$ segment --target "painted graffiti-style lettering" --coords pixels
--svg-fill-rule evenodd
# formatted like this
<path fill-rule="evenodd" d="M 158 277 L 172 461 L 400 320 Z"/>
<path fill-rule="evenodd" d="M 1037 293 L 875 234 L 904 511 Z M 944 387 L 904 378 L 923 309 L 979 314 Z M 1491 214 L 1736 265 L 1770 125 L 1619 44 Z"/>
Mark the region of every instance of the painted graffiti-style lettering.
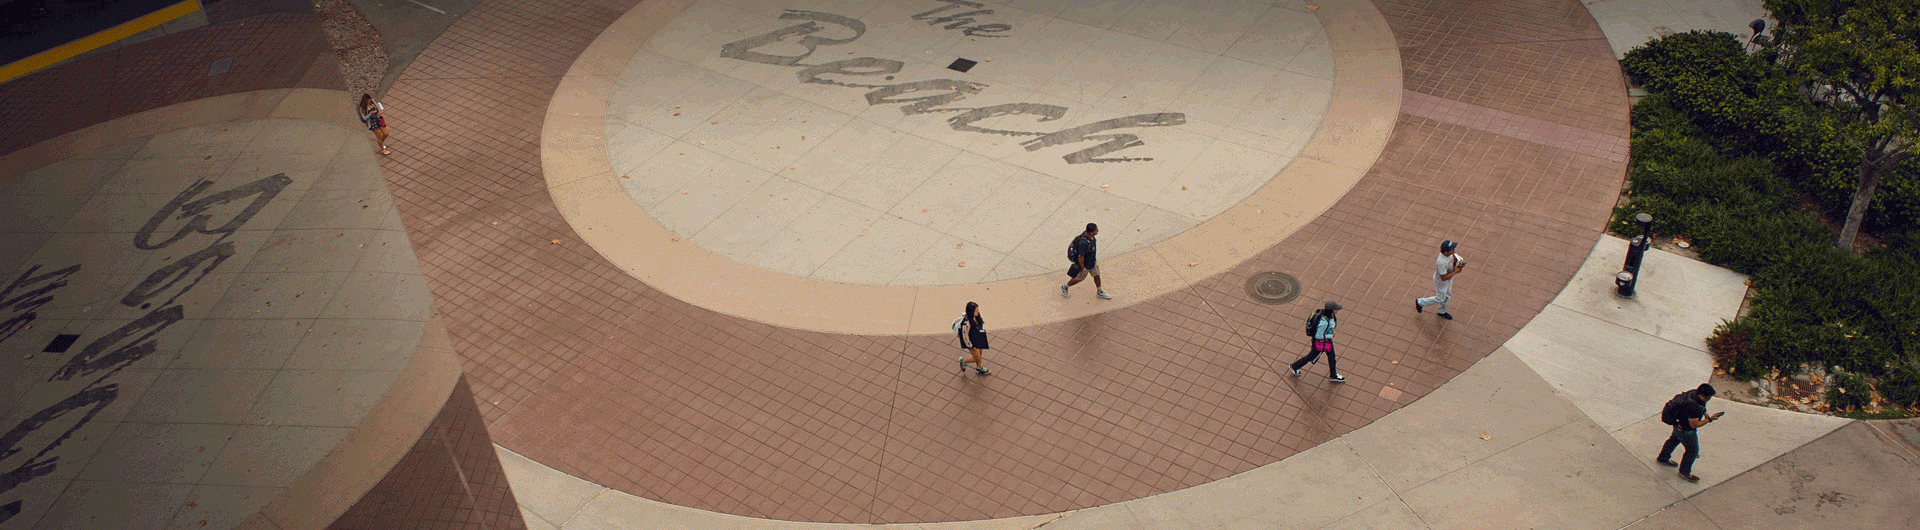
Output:
<path fill-rule="evenodd" d="M 1021 143 L 1029 151 L 1036 151 L 1046 147 L 1086 141 L 1104 141 L 1104 143 L 1066 155 L 1068 163 L 1105 162 L 1120 162 L 1134 159 L 1094 158 L 1120 150 L 1145 144 L 1135 134 L 1111 134 L 1097 135 L 1092 133 L 1120 128 L 1137 127 L 1155 127 L 1185 124 L 1185 115 L 1178 113 L 1157 113 L 1110 119 L 1052 133 Z"/>
<path fill-rule="evenodd" d="M 159 351 L 156 335 L 185 318 L 185 307 L 174 303 L 237 252 L 228 237 L 247 223 L 293 180 L 281 173 L 201 197 L 215 182 L 202 179 L 183 190 L 153 215 L 131 241 L 137 249 L 152 250 L 163 248 L 195 233 L 216 236 L 206 248 L 170 262 L 151 273 L 118 301 L 125 306 L 147 308 L 164 295 L 160 307 L 94 340 L 60 366 L 46 381 L 63 381 L 105 372 L 79 391 L 20 422 L 0 437 L 0 462 L 22 453 L 20 446 L 31 435 L 76 410 L 86 409 L 85 414 L 31 457 L 0 475 L 0 493 L 5 493 L 39 477 L 53 473 L 59 457 L 48 455 L 93 420 L 94 416 L 118 397 L 118 384 L 102 384 L 123 369 Z M 18 314 L 0 324 L 0 342 L 11 336 L 34 319 L 33 309 L 50 301 L 52 291 L 66 285 L 69 277 L 80 271 L 80 264 L 36 276 L 41 266 L 35 265 L 0 293 L 0 310 L 13 310 Z M 0 524 L 23 512 L 23 500 L 0 504 Z M 214 226 L 215 208 L 247 200 L 230 218 Z M 180 224 L 166 240 L 153 242 L 154 233 L 171 220 Z"/>
<path fill-rule="evenodd" d="M 819 77 L 825 74 L 835 74 L 851 76 L 883 76 L 899 73 L 906 64 L 900 61 L 869 57 L 859 57 L 859 58 L 840 60 L 809 67 L 801 70 L 796 74 L 801 82 L 823 84 L 846 87 L 865 88 L 878 88 L 886 85 L 861 84 L 836 81 Z"/>
<path fill-rule="evenodd" d="M 867 93 L 865 97 L 869 105 L 876 105 L 898 103 L 908 103 L 900 108 L 903 113 L 909 115 L 929 113 L 937 111 L 968 110 L 973 109 L 937 109 L 933 107 L 944 105 L 965 99 L 969 95 L 979 93 L 985 86 L 947 79 L 930 80 L 897 84 L 882 87 Z M 917 92 L 941 92 L 945 92 L 915 97 L 896 97 Z"/>
<path fill-rule="evenodd" d="M 118 384 L 98 385 L 99 380 L 92 385 L 34 414 L 0 436 L 0 461 L 21 452 L 19 447 L 26 437 L 48 424 L 75 410 L 86 408 L 86 413 L 63 433 L 15 468 L 0 475 L 0 493 L 4 493 L 36 478 L 50 474 L 55 470 L 58 457 L 49 457 L 48 453 L 56 449 L 80 429 L 90 423 L 94 416 L 118 398 Z M 0 507 L 0 524 L 22 512 L 22 501 L 15 500 Z"/>
<path fill-rule="evenodd" d="M 974 109 L 948 119 L 951 128 L 961 131 L 1007 135 L 1039 135 L 1044 133 L 984 128 L 973 126 L 975 122 L 1003 116 L 1020 115 L 1033 115 L 1040 116 L 1039 122 L 1058 120 L 1065 115 L 1069 109 L 1053 105 L 1029 103 L 1013 103 L 990 106 Z"/>
<path fill-rule="evenodd" d="M 721 53 L 722 57 L 778 66 L 794 66 L 813 54 L 819 46 L 846 44 L 857 39 L 867 31 L 864 23 L 856 19 L 833 14 L 798 10 L 786 10 L 779 18 L 785 20 L 809 20 L 807 22 L 723 45 Z M 776 43 L 795 36 L 801 37 L 797 44 L 805 48 L 805 53 L 790 56 L 761 53 L 752 50 Z M 853 31 L 853 35 L 843 39 L 831 39 L 813 35 L 825 30 L 818 22 L 824 22 L 845 27 Z"/>
<path fill-rule="evenodd" d="M 157 351 L 157 341 L 151 340 L 153 336 L 184 318 L 183 306 L 174 305 L 153 311 L 91 342 L 80 352 L 73 355 L 48 381 L 69 380 L 77 376 L 103 371 L 112 371 L 131 364 Z M 140 336 L 132 340 L 133 344 L 121 346 L 109 353 L 102 354 L 106 349 L 119 345 L 129 337 L 143 331 Z"/>
<path fill-rule="evenodd" d="M 178 284 L 199 267 L 199 273 L 159 305 L 168 305 L 190 290 L 222 263 L 236 254 L 231 241 L 221 241 L 172 262 L 152 273 L 123 297 L 120 303 L 129 307 L 143 307 L 146 302 Z"/>
<path fill-rule="evenodd" d="M 27 326 L 38 317 L 37 309 L 53 300 L 52 292 L 68 284 L 67 280 L 80 270 L 80 265 L 73 265 L 59 270 L 36 276 L 41 266 L 37 264 L 30 268 L 4 290 L 0 292 L 0 310 L 8 311 L 9 318 L 0 322 L 0 341 L 4 341 Z M 40 286 L 28 290 L 24 290 L 37 284 Z"/>
<path fill-rule="evenodd" d="M 800 82 L 855 88 L 871 88 L 864 96 L 870 106 L 898 103 L 901 112 L 907 116 L 937 112 L 960 112 L 946 121 L 955 131 L 1037 137 L 1022 143 L 1029 151 L 1075 143 L 1092 141 L 1101 143 L 1061 157 L 1068 164 L 1151 161 L 1150 157 L 1104 157 L 1118 151 L 1146 145 L 1138 135 L 1129 133 L 1095 134 L 1115 129 L 1172 126 L 1186 123 L 1184 113 L 1156 113 L 1115 118 L 1055 132 L 1022 131 L 975 126 L 976 122 L 1012 115 L 1038 116 L 1037 123 L 1062 119 L 1069 109 L 1060 106 L 1032 103 L 999 104 L 976 108 L 953 106 L 989 88 L 987 84 L 949 79 L 936 79 L 885 84 L 859 83 L 849 78 L 887 76 L 903 71 L 905 62 L 875 57 L 858 57 L 813 65 L 802 63 L 822 46 L 852 43 L 867 31 L 864 22 L 850 17 L 813 11 L 787 10 L 779 18 L 806 22 L 725 44 L 720 51 L 722 57 L 776 66 L 803 67 L 794 74 Z M 972 16 L 991 14 L 992 10 L 945 12 L 955 9 L 983 7 L 980 3 L 967 0 L 939 0 L 946 5 L 911 16 L 915 20 L 927 21 L 930 25 L 947 24 L 946 29 L 957 29 L 973 22 Z M 778 55 L 755 50 L 791 40 L 805 51 L 796 55 Z M 850 29 L 853 35 L 835 40 L 814 35 L 826 30 L 822 22 Z M 968 27 L 968 36 L 975 31 L 996 32 L 1012 28 L 1003 24 L 987 24 Z M 1006 35 L 975 35 L 1001 37 Z"/>
<path fill-rule="evenodd" d="M 985 4 L 964 0 L 939 0 L 947 5 L 910 16 L 914 20 L 927 21 L 927 25 L 940 25 L 945 24 L 944 29 L 960 29 L 964 27 L 963 34 L 968 36 L 1000 38 L 1008 35 L 987 35 L 987 33 L 996 33 L 1011 30 L 1012 26 L 1000 23 L 972 25 L 976 20 L 971 16 L 992 14 L 996 11 L 989 9 L 978 9 L 939 16 L 934 16 L 949 9 L 966 8 L 982 8 Z"/>
<path fill-rule="evenodd" d="M 137 248 L 151 250 L 163 248 L 191 233 L 214 234 L 228 234 L 242 226 L 283 189 L 293 181 L 284 174 L 276 174 L 203 198 L 193 199 L 213 185 L 213 181 L 203 179 L 179 193 L 159 211 L 155 213 L 135 236 L 134 241 Z M 242 210 L 217 228 L 207 228 L 208 221 L 214 216 L 206 212 L 217 206 L 227 204 L 249 196 L 254 198 Z M 186 221 L 171 237 L 158 243 L 149 242 L 152 235 L 170 216 Z"/>

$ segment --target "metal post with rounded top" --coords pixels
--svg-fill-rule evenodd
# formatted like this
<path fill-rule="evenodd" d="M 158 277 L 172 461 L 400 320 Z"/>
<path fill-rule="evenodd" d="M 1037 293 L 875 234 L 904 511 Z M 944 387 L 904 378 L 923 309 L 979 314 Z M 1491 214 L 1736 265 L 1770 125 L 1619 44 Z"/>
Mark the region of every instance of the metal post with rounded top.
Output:
<path fill-rule="evenodd" d="M 1639 226 L 1641 234 L 1630 240 L 1623 271 L 1616 275 L 1615 282 L 1617 287 L 1616 294 L 1623 298 L 1633 298 L 1636 292 L 1637 281 L 1640 277 L 1642 262 L 1646 252 L 1651 246 L 1651 226 L 1653 219 L 1651 215 L 1646 213 L 1639 213 L 1634 216 L 1634 222 Z"/>

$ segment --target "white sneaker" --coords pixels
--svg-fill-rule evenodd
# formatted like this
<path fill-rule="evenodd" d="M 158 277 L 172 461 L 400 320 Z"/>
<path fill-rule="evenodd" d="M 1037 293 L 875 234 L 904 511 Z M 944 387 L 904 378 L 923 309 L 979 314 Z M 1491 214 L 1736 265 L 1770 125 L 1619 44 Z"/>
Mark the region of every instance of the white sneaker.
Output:
<path fill-rule="evenodd" d="M 1062 297 L 1066 298 L 1070 297 L 1069 286 L 1065 284 L 1060 286 L 1060 292 Z"/>
<path fill-rule="evenodd" d="M 1097 291 L 1097 297 L 1101 299 L 1105 299 L 1109 300 L 1114 297 L 1101 289 L 1100 291 Z"/>

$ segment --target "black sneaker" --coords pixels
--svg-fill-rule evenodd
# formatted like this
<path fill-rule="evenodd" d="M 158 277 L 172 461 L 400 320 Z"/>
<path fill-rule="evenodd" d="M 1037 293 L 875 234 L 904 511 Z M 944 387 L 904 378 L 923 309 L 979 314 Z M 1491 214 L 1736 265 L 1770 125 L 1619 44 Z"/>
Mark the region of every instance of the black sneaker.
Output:
<path fill-rule="evenodd" d="M 1423 313 L 1424 311 L 1423 307 L 1417 300 L 1414 302 L 1416 313 Z"/>
<path fill-rule="evenodd" d="M 1437 316 L 1447 320 L 1452 320 L 1455 318 L 1448 313 L 1437 313 Z"/>
<path fill-rule="evenodd" d="M 1334 374 L 1329 377 L 1330 382 L 1338 383 L 1342 383 L 1346 382 L 1346 378 L 1339 374 Z"/>
<path fill-rule="evenodd" d="M 975 370 L 976 374 L 984 376 L 986 375 L 990 375 L 990 373 L 987 369 L 983 368 L 976 368 Z"/>
<path fill-rule="evenodd" d="M 967 360 L 963 357 L 959 359 L 959 364 L 960 370 L 963 374 L 967 368 Z"/>
<path fill-rule="evenodd" d="M 1060 287 L 1061 296 L 1064 298 L 1070 297 L 1069 286 L 1063 283 Z"/>

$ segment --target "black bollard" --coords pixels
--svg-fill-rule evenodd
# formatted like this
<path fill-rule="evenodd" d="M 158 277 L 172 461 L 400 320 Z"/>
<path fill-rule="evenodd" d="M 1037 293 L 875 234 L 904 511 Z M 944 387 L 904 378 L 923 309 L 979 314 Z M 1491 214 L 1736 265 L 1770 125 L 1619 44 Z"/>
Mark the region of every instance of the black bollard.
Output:
<path fill-rule="evenodd" d="M 1652 215 L 1645 213 L 1641 213 L 1634 216 L 1634 221 L 1640 227 L 1642 234 L 1630 240 L 1622 273 L 1616 276 L 1617 296 L 1630 299 L 1634 297 L 1637 280 L 1640 276 L 1641 268 L 1644 257 L 1651 244 L 1651 231 Z"/>

